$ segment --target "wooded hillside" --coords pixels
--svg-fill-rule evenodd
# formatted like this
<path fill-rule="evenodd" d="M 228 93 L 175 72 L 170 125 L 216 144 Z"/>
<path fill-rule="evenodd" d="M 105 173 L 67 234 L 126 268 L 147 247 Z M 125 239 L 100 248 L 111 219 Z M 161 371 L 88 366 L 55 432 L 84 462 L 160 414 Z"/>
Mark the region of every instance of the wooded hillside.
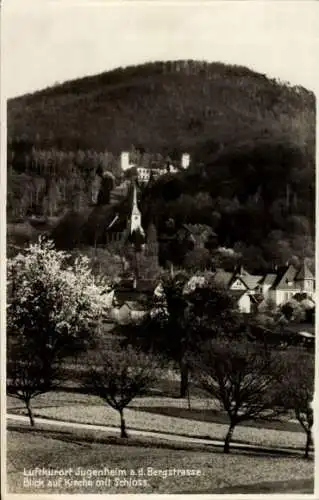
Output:
<path fill-rule="evenodd" d="M 106 149 L 115 153 L 134 145 L 153 152 L 163 152 L 163 148 L 194 150 L 200 141 L 212 140 L 218 145 L 237 141 L 250 132 L 263 133 L 270 130 L 295 134 L 296 128 L 302 136 L 298 140 L 305 140 L 310 146 L 314 139 L 314 95 L 302 88 L 291 88 L 245 68 L 215 63 L 192 61 L 161 62 L 116 70 L 68 82 L 35 93 L 10 100 L 8 104 L 8 135 L 13 139 L 25 134 L 32 142 L 37 138 L 39 146 L 51 146 L 66 149 L 95 149 L 101 151 Z"/>
<path fill-rule="evenodd" d="M 255 267 L 265 267 L 271 262 L 282 263 L 294 256 L 311 258 L 314 254 L 315 168 L 315 96 L 302 87 L 294 87 L 268 78 L 243 67 L 194 61 L 160 62 L 116 70 L 69 82 L 8 101 L 8 161 L 9 167 L 8 214 L 18 212 L 23 202 L 24 212 L 36 210 L 57 216 L 67 209 L 87 210 L 91 178 L 99 167 L 110 169 L 117 175 L 118 164 L 114 159 L 123 149 L 178 159 L 184 150 L 191 154 L 192 162 L 189 170 L 172 178 L 166 176 L 143 193 L 142 210 L 147 223 L 154 222 L 160 233 L 170 217 L 178 228 L 185 223 L 208 225 L 218 236 L 218 244 L 238 250 L 249 264 L 253 258 Z M 35 184 L 31 198 L 25 193 Z"/>

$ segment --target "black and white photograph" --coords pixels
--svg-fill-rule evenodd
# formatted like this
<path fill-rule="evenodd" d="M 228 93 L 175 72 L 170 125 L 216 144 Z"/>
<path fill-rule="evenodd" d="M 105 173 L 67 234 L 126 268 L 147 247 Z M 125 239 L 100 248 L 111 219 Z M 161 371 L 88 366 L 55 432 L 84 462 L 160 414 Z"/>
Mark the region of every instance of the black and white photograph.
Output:
<path fill-rule="evenodd" d="M 314 1 L 264 1 L 158 2 L 65 0 L 4 0 L 2 8 L 1 56 L 1 172 L 3 220 L 1 357 L 3 498 L 19 495 L 157 495 L 233 495 L 286 495 L 290 498 L 315 498 L 315 360 L 316 264 L 315 258 L 316 174 L 316 84 L 318 80 L 319 28 L 319 4 Z"/>

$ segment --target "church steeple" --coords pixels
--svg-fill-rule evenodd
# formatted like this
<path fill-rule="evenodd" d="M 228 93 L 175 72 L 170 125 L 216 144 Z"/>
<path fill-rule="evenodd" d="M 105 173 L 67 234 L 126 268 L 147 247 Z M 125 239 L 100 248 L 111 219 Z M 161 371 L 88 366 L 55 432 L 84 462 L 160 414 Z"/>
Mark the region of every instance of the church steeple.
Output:
<path fill-rule="evenodd" d="M 130 233 L 132 236 L 133 232 L 140 232 L 145 237 L 145 233 L 142 226 L 141 219 L 141 213 L 138 207 L 137 200 L 137 192 L 135 183 L 134 182 L 133 191 L 133 195 L 132 208 L 130 222 Z"/>
<path fill-rule="evenodd" d="M 135 182 L 133 185 L 133 192 L 132 205 L 131 216 L 129 224 L 129 240 L 132 244 L 134 248 L 134 265 L 133 263 L 135 279 L 134 282 L 134 287 L 135 287 L 140 274 L 140 269 L 139 256 L 143 249 L 145 242 L 145 233 L 141 221 L 141 213 L 138 207 L 137 200 L 137 192 Z"/>
<path fill-rule="evenodd" d="M 137 199 L 137 192 L 135 183 L 134 182 L 133 191 L 133 198 L 132 209 L 132 213 L 134 213 L 134 211 L 140 213 L 139 208 L 138 210 Z"/>

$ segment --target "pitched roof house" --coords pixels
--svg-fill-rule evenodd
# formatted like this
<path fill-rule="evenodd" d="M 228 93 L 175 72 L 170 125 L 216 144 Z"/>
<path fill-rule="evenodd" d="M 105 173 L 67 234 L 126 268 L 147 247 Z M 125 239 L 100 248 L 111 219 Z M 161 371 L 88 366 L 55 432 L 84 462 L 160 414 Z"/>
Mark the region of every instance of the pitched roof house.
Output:
<path fill-rule="evenodd" d="M 229 290 L 235 299 L 241 312 L 246 313 L 250 313 L 255 302 L 253 292 L 255 290 L 258 283 L 263 277 L 252 275 L 241 267 L 233 272 L 224 271 L 223 269 L 217 269 L 217 270 L 214 276 L 214 280 L 217 285 L 224 287 Z"/>
<path fill-rule="evenodd" d="M 111 319 L 116 323 L 124 325 L 129 323 L 132 321 L 139 321 L 146 315 L 146 306 L 147 298 L 153 294 L 155 286 L 153 280 L 143 280 L 141 279 L 136 281 L 133 279 L 124 279 L 116 285 L 113 291 L 113 297 L 112 306 L 110 312 Z"/>
<path fill-rule="evenodd" d="M 268 283 L 265 287 L 265 282 L 261 283 L 264 287 L 264 295 L 267 296 L 274 301 L 277 306 L 289 301 L 296 293 L 305 292 L 311 296 L 312 296 L 315 290 L 315 278 L 311 271 L 304 261 L 298 270 L 294 265 L 289 265 L 279 268 L 275 276 L 275 277 L 268 278 Z"/>
<path fill-rule="evenodd" d="M 252 305 L 259 303 L 258 297 L 261 296 L 265 299 L 270 298 L 278 306 L 290 300 L 296 293 L 305 292 L 311 297 L 315 290 L 315 278 L 311 271 L 304 261 L 299 268 L 289 265 L 279 268 L 276 273 L 268 273 L 264 275 L 253 275 L 248 272 L 241 266 L 233 272 L 228 272 L 218 268 L 213 278 L 217 284 L 228 289 L 238 298 L 238 303 L 239 307 L 242 312 L 251 312 Z"/>
<path fill-rule="evenodd" d="M 185 286 L 185 294 L 200 285 L 209 277 L 218 285 L 228 290 L 236 300 L 239 310 L 243 313 L 250 313 L 257 307 L 269 297 L 278 306 L 290 300 L 295 294 L 304 293 L 311 298 L 315 285 L 315 279 L 307 265 L 303 263 L 299 269 L 289 265 L 278 269 L 276 273 L 268 273 L 263 276 L 250 274 L 241 266 L 232 272 L 221 269 L 208 273 L 204 276 L 193 276 Z M 114 321 L 124 324 L 132 320 L 139 320 L 144 316 L 147 298 L 152 295 L 161 296 L 163 291 L 161 283 L 155 284 L 153 280 L 130 280 L 122 280 L 115 288 L 112 315 Z"/>

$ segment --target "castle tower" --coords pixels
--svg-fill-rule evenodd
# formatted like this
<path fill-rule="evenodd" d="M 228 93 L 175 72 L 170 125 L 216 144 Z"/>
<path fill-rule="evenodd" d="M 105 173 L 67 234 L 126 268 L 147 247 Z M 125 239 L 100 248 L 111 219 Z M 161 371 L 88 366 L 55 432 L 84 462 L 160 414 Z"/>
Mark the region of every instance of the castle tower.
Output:
<path fill-rule="evenodd" d="M 129 152 L 122 152 L 121 155 L 121 168 L 123 172 L 131 168 L 132 166 L 130 163 L 130 157 Z"/>
<path fill-rule="evenodd" d="M 181 165 L 183 169 L 187 169 L 189 167 L 190 163 L 190 155 L 187 153 L 183 153 L 181 159 Z"/>

